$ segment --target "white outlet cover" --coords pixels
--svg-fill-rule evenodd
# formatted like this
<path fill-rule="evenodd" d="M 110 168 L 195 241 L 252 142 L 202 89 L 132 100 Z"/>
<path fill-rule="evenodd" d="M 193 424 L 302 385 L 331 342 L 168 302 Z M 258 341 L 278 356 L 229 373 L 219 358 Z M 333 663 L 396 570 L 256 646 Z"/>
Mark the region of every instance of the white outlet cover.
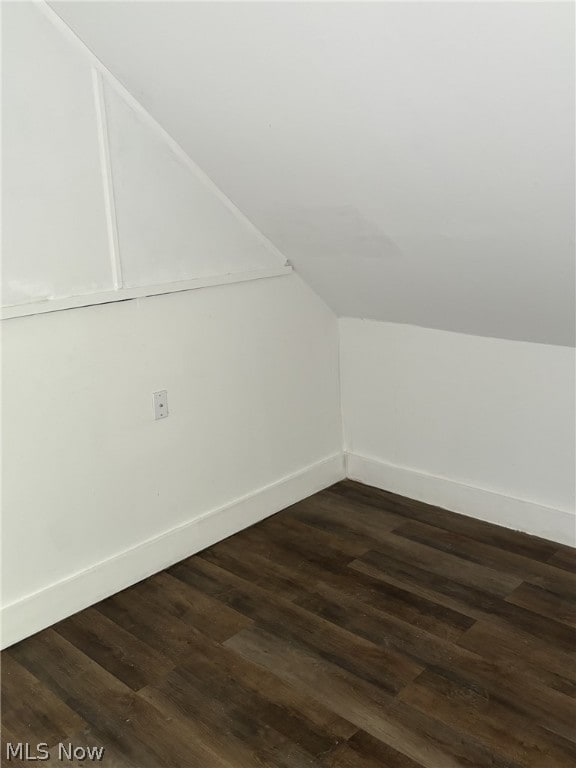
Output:
<path fill-rule="evenodd" d="M 168 407 L 167 394 L 167 390 L 163 390 L 153 393 L 154 415 L 155 420 L 166 418 L 169 414 Z"/>

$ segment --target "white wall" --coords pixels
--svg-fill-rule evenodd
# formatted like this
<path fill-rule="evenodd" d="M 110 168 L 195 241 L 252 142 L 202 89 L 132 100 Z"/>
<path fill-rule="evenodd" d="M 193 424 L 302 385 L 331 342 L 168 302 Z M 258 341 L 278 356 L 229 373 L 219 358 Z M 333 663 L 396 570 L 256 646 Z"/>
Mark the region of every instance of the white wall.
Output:
<path fill-rule="evenodd" d="M 11 308 L 2 316 L 52 310 L 57 307 L 91 303 L 101 299 L 127 298 L 127 289 L 167 286 L 178 290 L 184 281 L 285 271 L 286 259 L 215 186 L 143 107 L 115 80 L 52 10 L 46 6 L 23 2 L 2 4 L 3 160 L 3 215 L 2 304 Z"/>
<path fill-rule="evenodd" d="M 251 228 L 235 208 L 212 188 L 181 153 L 177 154 L 145 112 L 136 109 L 113 87 L 105 81 L 103 89 L 109 139 L 110 167 L 114 197 L 114 207 L 123 285 L 129 287 L 152 285 L 283 266 L 286 260 L 260 233 Z"/>
<path fill-rule="evenodd" d="M 2 303 L 8 305 L 102 291 L 114 288 L 109 261 L 105 195 L 102 177 L 97 117 L 91 66 L 54 28 L 50 21 L 28 3 L 2 3 L 2 239 Z"/>
<path fill-rule="evenodd" d="M 295 275 L 3 321 L 3 563 L 4 643 L 9 643 L 130 584 L 343 477 L 339 411 L 337 322 L 333 315 Z M 152 391 L 168 389 L 170 416 L 163 421 L 153 421 Z M 229 504 L 231 509 L 204 521 L 201 529 L 189 523 Z M 239 506 L 233 505 L 247 495 L 254 498 Z M 259 492 L 277 483 L 276 490 Z"/>
<path fill-rule="evenodd" d="M 9 165 L 4 194 L 8 224 L 3 267 L 9 303 L 48 299 L 49 313 L 2 320 L 3 417 L 2 518 L 2 640 L 6 646 L 340 479 L 343 475 L 339 400 L 337 320 L 330 309 L 294 274 L 285 274 L 284 259 L 195 166 L 128 93 L 90 69 L 94 63 L 79 42 L 31 5 L 4 3 L 2 8 L 9 66 L 3 73 L 11 112 L 3 149 Z M 59 311 L 56 297 L 102 289 L 89 270 L 100 265 L 111 280 L 116 256 L 120 287 L 217 275 L 261 275 L 246 282 L 117 302 L 133 294 L 117 292 L 103 297 L 111 303 Z M 152 392 L 167 389 L 170 415 L 163 421 L 153 421 Z"/>
<path fill-rule="evenodd" d="M 349 475 L 359 480 L 464 513 L 568 543 L 576 543 L 576 520 L 574 516 L 575 452 L 575 351 L 569 348 L 472 336 L 397 324 L 351 319 L 340 319 L 342 402 Z"/>
<path fill-rule="evenodd" d="M 55 2 L 51 3 L 124 84 L 132 90 L 210 176 L 274 243 L 340 316 L 368 318 L 486 336 L 568 345 L 575 342 L 574 176 L 573 107 L 574 79 L 573 2 L 357 2 L 217 3 L 159 2 Z"/>

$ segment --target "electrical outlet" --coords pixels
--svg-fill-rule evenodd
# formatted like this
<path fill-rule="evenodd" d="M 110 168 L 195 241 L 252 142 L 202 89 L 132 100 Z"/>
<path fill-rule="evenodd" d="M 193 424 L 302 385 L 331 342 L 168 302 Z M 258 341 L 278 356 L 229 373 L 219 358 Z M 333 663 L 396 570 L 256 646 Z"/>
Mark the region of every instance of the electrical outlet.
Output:
<path fill-rule="evenodd" d="M 168 407 L 167 394 L 167 390 L 164 390 L 153 393 L 154 415 L 155 420 L 166 418 L 169 414 Z"/>

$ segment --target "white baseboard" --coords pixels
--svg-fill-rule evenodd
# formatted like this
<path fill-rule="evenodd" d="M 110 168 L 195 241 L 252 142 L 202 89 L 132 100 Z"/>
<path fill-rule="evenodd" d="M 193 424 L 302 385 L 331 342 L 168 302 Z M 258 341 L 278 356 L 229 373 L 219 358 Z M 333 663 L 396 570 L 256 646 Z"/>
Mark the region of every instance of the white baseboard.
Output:
<path fill-rule="evenodd" d="M 222 507 L 207 512 L 185 523 L 58 582 L 1 608 L 2 649 L 59 621 L 253 524 L 345 478 L 343 455 L 336 454 Z"/>
<path fill-rule="evenodd" d="M 567 511 L 508 496 L 492 491 L 460 483 L 450 479 L 427 474 L 352 453 L 345 453 L 347 477 L 362 483 L 434 505 L 481 520 L 572 546 L 576 546 L 576 515 Z"/>

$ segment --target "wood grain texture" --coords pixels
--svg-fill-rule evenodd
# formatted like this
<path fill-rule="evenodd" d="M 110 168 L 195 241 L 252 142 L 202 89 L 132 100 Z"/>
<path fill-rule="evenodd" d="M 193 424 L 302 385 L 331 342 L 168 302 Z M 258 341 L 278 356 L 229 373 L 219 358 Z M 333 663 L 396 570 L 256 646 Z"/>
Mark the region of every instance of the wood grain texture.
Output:
<path fill-rule="evenodd" d="M 2 654 L 3 754 L 8 742 L 48 743 L 52 753 L 45 765 L 61 765 L 55 751 L 59 742 L 106 747 L 101 765 L 108 768 L 567 768 L 576 764 L 576 728 L 575 553 L 567 547 L 497 527 L 346 480 L 8 649 Z M 26 765 L 26 761 L 11 760 L 5 764 Z"/>

